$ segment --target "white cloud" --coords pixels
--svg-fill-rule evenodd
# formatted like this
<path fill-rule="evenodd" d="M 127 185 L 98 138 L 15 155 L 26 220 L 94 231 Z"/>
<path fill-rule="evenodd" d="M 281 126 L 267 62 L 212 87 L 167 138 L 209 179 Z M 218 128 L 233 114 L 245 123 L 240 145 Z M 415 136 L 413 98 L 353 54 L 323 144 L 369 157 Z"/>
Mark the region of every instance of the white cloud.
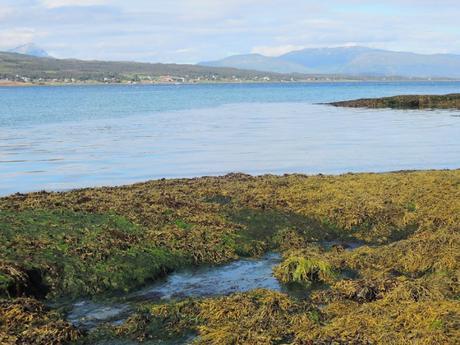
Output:
<path fill-rule="evenodd" d="M 13 13 L 13 9 L 11 7 L 1 6 L 0 7 L 0 19 L 6 18 L 12 14 Z"/>
<path fill-rule="evenodd" d="M 304 46 L 296 45 L 282 45 L 280 46 L 257 46 L 253 48 L 251 52 L 253 53 L 260 54 L 267 56 L 279 56 L 295 50 L 299 50 L 305 48 Z"/>
<path fill-rule="evenodd" d="M 33 41 L 37 35 L 35 30 L 30 28 L 15 28 L 17 29 L 5 30 L 0 30 L 0 50 L 7 50 Z"/>
<path fill-rule="evenodd" d="M 182 54 L 193 52 L 192 51 L 195 49 L 191 48 L 183 48 L 179 49 L 177 49 L 173 52 L 177 53 Z"/>
<path fill-rule="evenodd" d="M 396 50 L 408 50 L 418 52 L 460 52 L 460 29 L 457 24 L 460 13 L 459 0 L 390 0 L 386 1 L 350 0 L 346 2 L 339 0 L 322 1 L 286 0 L 282 3 L 276 0 L 114 0 L 0 0 L 0 45 L 7 48 L 32 41 L 61 57 L 66 57 L 155 61 L 204 61 L 217 59 L 233 54 L 258 53 L 275 56 L 297 49 L 328 46 L 361 45 Z M 23 30 L 24 25 L 36 31 Z"/>
<path fill-rule="evenodd" d="M 41 1 L 44 6 L 48 8 L 56 8 L 70 6 L 89 6 L 104 5 L 109 3 L 109 1 L 107 0 L 43 0 Z"/>

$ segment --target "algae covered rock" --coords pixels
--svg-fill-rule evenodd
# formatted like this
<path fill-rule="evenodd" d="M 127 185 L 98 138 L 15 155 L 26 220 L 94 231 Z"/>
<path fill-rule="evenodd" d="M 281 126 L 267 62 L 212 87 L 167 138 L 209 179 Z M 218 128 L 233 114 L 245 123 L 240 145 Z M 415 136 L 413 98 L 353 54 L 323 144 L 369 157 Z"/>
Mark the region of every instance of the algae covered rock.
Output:
<path fill-rule="evenodd" d="M 450 94 L 446 95 L 406 95 L 389 97 L 351 100 L 347 101 L 333 102 L 329 104 L 340 107 L 367 108 L 384 108 L 407 109 L 460 109 L 460 94 Z"/>
<path fill-rule="evenodd" d="M 47 345 L 52 344 L 57 345 L 66 344 L 76 340 L 81 336 L 80 332 L 67 322 L 62 319 L 59 314 L 49 310 L 40 302 L 36 300 L 27 298 L 18 298 L 20 299 L 0 300 L 0 343 L 7 345 L 21 344 L 42 345 Z"/>

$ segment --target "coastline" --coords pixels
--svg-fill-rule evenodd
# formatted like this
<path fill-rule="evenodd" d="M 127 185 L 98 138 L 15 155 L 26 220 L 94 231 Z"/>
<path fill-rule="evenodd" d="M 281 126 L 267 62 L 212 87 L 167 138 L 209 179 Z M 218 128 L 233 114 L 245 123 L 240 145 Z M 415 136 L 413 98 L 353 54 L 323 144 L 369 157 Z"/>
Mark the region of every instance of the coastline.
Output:
<path fill-rule="evenodd" d="M 118 82 L 120 83 L 91 81 L 92 82 L 80 82 L 66 83 L 54 82 L 36 83 L 11 81 L 5 82 L 0 81 L 0 87 L 39 87 L 43 86 L 47 87 L 54 86 L 104 86 L 102 85 L 115 86 L 119 85 L 122 86 L 169 85 L 208 85 L 231 84 L 301 84 L 344 83 L 396 83 L 394 82 L 407 83 L 434 82 L 441 83 L 460 82 L 460 79 L 388 79 L 384 80 L 378 79 L 365 79 L 361 80 L 353 79 L 347 79 L 333 80 L 322 79 L 320 80 L 307 80 L 285 81 L 280 81 L 276 80 L 270 81 L 262 81 L 258 80 L 250 81 L 209 81 L 187 82 L 157 82 L 153 83 L 131 82 Z"/>
<path fill-rule="evenodd" d="M 0 87 L 12 87 L 29 86 L 36 86 L 32 83 L 21 82 L 9 81 L 0 81 Z"/>
<path fill-rule="evenodd" d="M 115 189 L 119 188 L 124 189 L 134 188 L 138 185 L 159 182 L 159 181 L 172 183 L 198 180 L 210 178 L 224 179 L 230 176 L 237 175 L 247 176 L 253 178 L 272 178 L 292 177 L 299 176 L 305 178 L 337 178 L 356 175 L 380 175 L 405 174 L 439 172 L 460 172 L 460 166 L 457 168 L 428 169 L 406 169 L 400 170 L 378 171 L 341 172 L 339 173 L 311 173 L 266 173 L 256 174 L 241 172 L 235 172 L 224 174 L 209 175 L 193 176 L 165 177 L 136 181 L 120 184 L 104 184 L 85 186 L 81 187 L 57 189 L 48 189 L 38 188 L 33 190 L 9 193 L 10 194 L 0 194 L 0 200 L 6 198 L 17 196 L 24 196 L 33 194 L 48 193 L 64 194 L 67 193 L 84 191 L 96 189 Z"/>

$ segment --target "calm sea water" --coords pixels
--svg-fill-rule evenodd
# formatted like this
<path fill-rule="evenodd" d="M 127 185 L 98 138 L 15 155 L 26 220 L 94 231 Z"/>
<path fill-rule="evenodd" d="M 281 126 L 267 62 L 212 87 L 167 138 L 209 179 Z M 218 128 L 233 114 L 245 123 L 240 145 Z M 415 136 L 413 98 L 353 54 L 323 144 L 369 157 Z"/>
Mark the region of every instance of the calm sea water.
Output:
<path fill-rule="evenodd" d="M 0 195 L 37 190 L 61 190 L 79 187 L 122 184 L 158 178 L 216 175 L 239 171 L 253 174 L 298 172 L 312 174 L 411 169 L 460 168 L 460 111 L 409 111 L 336 108 L 318 103 L 340 100 L 414 93 L 439 94 L 460 91 L 460 82 L 411 82 L 407 83 L 340 83 L 294 84 L 206 85 L 138 86 L 77 86 L 22 88 L 0 88 Z"/>

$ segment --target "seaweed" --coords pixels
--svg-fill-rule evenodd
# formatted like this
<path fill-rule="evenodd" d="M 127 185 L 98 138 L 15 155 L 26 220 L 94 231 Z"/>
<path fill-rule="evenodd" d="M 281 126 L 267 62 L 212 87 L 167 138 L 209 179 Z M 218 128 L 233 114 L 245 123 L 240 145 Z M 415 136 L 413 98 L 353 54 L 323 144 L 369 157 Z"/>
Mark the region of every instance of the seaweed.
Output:
<path fill-rule="evenodd" d="M 83 334 L 68 323 L 62 320 L 58 314 L 49 310 L 41 303 L 34 299 L 24 298 L 10 300 L 0 300 L 0 343 L 7 345 L 23 344 L 46 345 L 53 344 L 57 345 L 66 344 L 72 341 L 76 341 Z"/>
<path fill-rule="evenodd" d="M 333 283 L 338 277 L 338 272 L 336 268 L 328 259 L 325 253 L 324 254 L 320 248 L 314 246 L 310 246 L 302 250 L 293 251 L 286 254 L 282 263 L 275 267 L 274 272 L 275 276 L 283 283 L 299 283 L 308 286 L 315 282 L 328 283 Z"/>
<path fill-rule="evenodd" d="M 269 250 L 281 251 L 284 260 L 274 272 L 284 282 L 300 282 L 305 290 L 318 283 L 330 286 L 299 300 L 282 293 L 260 290 L 222 297 L 181 301 L 158 305 L 145 305 L 123 325 L 101 329 L 101 336 L 143 340 L 180 339 L 196 333 L 195 343 L 212 344 L 455 344 L 459 338 L 460 298 L 460 170 L 448 171 L 425 171 L 376 174 L 347 174 L 339 176 L 270 175 L 254 177 L 242 174 L 190 179 L 160 180 L 119 187 L 85 189 L 59 193 L 42 192 L 14 195 L 0 199 L 0 294 L 2 301 L 1 341 L 13 343 L 27 334 L 59 344 L 68 340 L 92 341 L 98 332 L 90 336 L 83 335 L 66 323 L 58 313 L 39 306 L 38 300 L 121 293 L 131 290 L 185 265 L 220 264 L 245 256 L 258 256 Z M 331 240 L 363 242 L 364 246 L 350 251 L 338 246 L 327 251 L 318 244 Z M 27 316 L 29 323 L 22 325 L 3 313 L 11 307 Z"/>

